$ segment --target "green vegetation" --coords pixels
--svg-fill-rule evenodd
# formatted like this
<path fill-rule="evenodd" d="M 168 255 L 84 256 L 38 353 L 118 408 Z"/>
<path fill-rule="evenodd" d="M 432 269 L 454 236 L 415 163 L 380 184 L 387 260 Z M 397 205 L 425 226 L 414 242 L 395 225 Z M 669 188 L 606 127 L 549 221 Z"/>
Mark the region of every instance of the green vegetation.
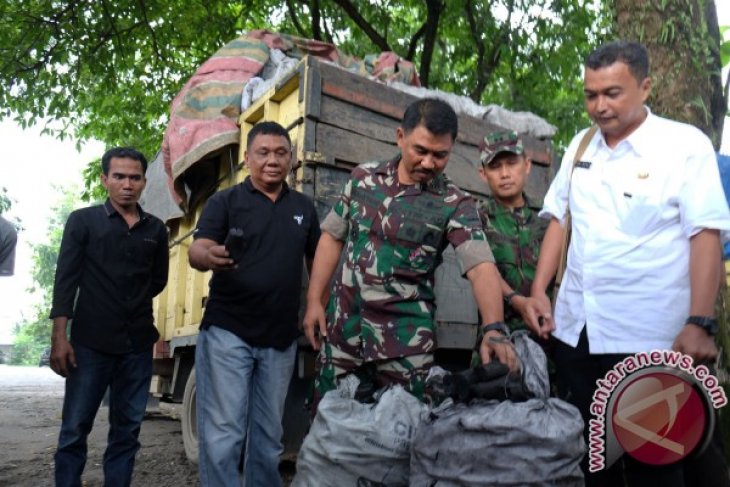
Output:
<path fill-rule="evenodd" d="M 61 138 L 72 137 L 80 141 L 94 138 L 108 145 L 134 145 L 150 156 L 159 148 L 172 99 L 198 66 L 222 45 L 251 29 L 267 29 L 335 43 L 345 52 L 359 56 L 389 50 L 417 64 L 423 85 L 466 95 L 479 102 L 499 104 L 514 110 L 535 112 L 559 127 L 558 144 L 564 144 L 587 120 L 582 106 L 581 62 L 586 53 L 609 34 L 611 20 L 603 3 L 598 0 L 377 0 L 275 0 L 207 0 L 151 2 L 0 0 L 0 63 L 0 118 L 12 117 L 24 127 L 49 119 L 44 131 Z M 98 166 L 93 160 L 85 172 L 87 201 L 98 196 Z"/>
<path fill-rule="evenodd" d="M 44 242 L 32 245 L 33 255 L 33 266 L 32 270 L 33 286 L 28 292 L 39 294 L 39 298 L 30 315 L 20 323 L 16 324 L 13 330 L 14 339 L 11 360 L 11 364 L 18 365 L 37 365 L 43 349 L 50 345 L 51 322 L 48 317 L 51 306 L 53 285 L 57 259 L 64 225 L 70 213 L 78 202 L 78 188 L 63 189 L 61 198 L 49 220 L 47 236 Z"/>

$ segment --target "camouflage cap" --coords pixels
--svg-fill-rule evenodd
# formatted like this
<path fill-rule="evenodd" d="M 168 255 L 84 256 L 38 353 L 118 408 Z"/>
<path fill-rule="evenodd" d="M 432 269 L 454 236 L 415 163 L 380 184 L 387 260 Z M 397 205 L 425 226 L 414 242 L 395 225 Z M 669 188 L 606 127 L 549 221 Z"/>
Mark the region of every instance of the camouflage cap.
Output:
<path fill-rule="evenodd" d="M 480 144 L 480 157 L 482 165 L 488 165 L 498 153 L 507 152 L 520 155 L 525 153 L 522 141 L 515 131 L 509 131 L 499 131 L 490 133 L 486 135 Z"/>

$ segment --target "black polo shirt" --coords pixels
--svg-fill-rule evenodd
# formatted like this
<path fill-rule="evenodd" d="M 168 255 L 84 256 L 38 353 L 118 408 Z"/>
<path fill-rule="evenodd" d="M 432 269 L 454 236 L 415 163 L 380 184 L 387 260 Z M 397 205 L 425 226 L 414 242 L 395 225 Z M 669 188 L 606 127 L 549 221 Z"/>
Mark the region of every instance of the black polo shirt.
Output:
<path fill-rule="evenodd" d="M 299 335 L 298 318 L 304 257 L 313 258 L 320 235 L 319 224 L 313 203 L 307 196 L 292 190 L 285 184 L 275 202 L 257 190 L 248 177 L 243 183 L 216 193 L 206 202 L 194 235 L 195 239 L 204 238 L 223 243 L 230 227 L 242 228 L 244 236 L 243 254 L 237 269 L 214 272 L 210 282 L 210 290 L 201 327 L 217 326 L 235 334 L 251 346 L 284 349 Z"/>
<path fill-rule="evenodd" d="M 131 229 L 108 200 L 104 204 L 77 210 L 71 213 L 65 226 L 57 263 L 50 318 L 63 317 L 71 318 L 71 341 L 105 353 L 122 353 L 145 350 L 160 337 L 153 323 L 152 299 L 164 289 L 168 275 L 168 237 L 166 228 L 162 221 L 138 208 L 140 219 Z"/>
<path fill-rule="evenodd" d="M 201 327 L 205 329 L 213 325 L 234 333 L 251 346 L 284 349 L 299 335 L 298 319 L 304 257 L 312 259 L 319 240 L 319 223 L 312 201 L 306 196 L 290 189 L 285 183 L 276 201 L 272 201 L 254 187 L 249 176 L 243 183 L 214 194 L 207 202 L 198 222 L 194 238 L 206 238 L 223 244 L 229 228 L 241 228 L 243 232 L 243 255 L 236 270 L 214 272 L 210 282 L 210 290 Z"/>

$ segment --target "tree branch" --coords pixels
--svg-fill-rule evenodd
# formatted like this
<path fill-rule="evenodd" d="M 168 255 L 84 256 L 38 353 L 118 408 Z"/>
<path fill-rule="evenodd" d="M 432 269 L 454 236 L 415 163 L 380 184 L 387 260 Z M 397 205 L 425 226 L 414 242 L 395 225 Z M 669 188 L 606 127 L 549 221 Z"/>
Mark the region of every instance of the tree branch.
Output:
<path fill-rule="evenodd" d="M 327 18 L 326 14 L 322 23 L 326 41 L 327 42 L 334 45 L 334 41 L 333 36 L 330 30 L 327 21 L 328 16 Z"/>
<path fill-rule="evenodd" d="M 320 4 L 319 0 L 311 0 L 311 4 L 310 8 L 311 12 L 311 17 L 312 37 L 316 40 L 322 40 L 322 35 L 320 21 L 321 17 Z"/>
<path fill-rule="evenodd" d="M 340 6 L 345 12 L 363 31 L 377 47 L 383 51 L 392 51 L 386 39 L 381 36 L 367 20 L 365 20 L 350 0 L 333 0 L 336 4 Z"/>
<path fill-rule="evenodd" d="M 486 85 L 486 77 L 482 76 L 485 53 L 485 49 L 484 42 L 481 38 L 479 30 L 477 28 L 477 22 L 475 16 L 474 8 L 472 0 L 467 0 L 464 7 L 467 21 L 469 25 L 470 33 L 475 45 L 477 52 L 476 66 L 477 80 L 477 84 L 470 94 L 470 98 L 475 101 L 478 101 L 481 97 Z"/>
<path fill-rule="evenodd" d="M 27 28 L 23 28 L 24 34 L 23 41 L 25 40 L 25 34 L 31 35 L 34 34 L 32 39 L 27 43 L 21 42 L 21 45 L 30 47 L 24 48 L 26 57 L 31 58 L 30 53 L 34 49 L 41 53 L 37 62 L 30 64 L 22 63 L 23 56 L 19 55 L 13 57 L 10 62 L 2 67 L 3 72 L 7 71 L 12 63 L 17 64 L 17 67 L 12 69 L 17 73 L 37 72 L 49 64 L 55 52 L 59 47 L 60 41 L 63 37 L 63 33 L 60 25 L 69 20 L 63 19 L 68 13 L 71 18 L 74 9 L 77 5 L 77 2 L 73 1 L 67 4 L 63 9 L 57 11 L 51 16 L 47 18 L 31 15 L 24 12 L 18 11 L 18 15 L 23 18 L 29 20 L 21 22 L 27 24 Z M 55 42 L 49 43 L 39 39 L 40 33 L 44 30 L 44 25 L 48 25 L 52 29 L 54 33 Z M 49 44 L 42 47 L 44 48 L 37 47 L 38 43 Z"/>
<path fill-rule="evenodd" d="M 481 36 L 474 6 L 471 0 L 467 0 L 465 7 L 465 12 L 470 28 L 470 33 L 477 49 L 477 60 L 476 67 L 477 83 L 469 95 L 471 99 L 478 103 L 480 102 L 484 91 L 493 72 L 499 64 L 501 57 L 501 46 L 509 42 L 509 34 L 511 27 L 511 20 L 514 9 L 514 0 L 511 0 L 506 7 L 508 8 L 508 17 L 499 29 L 498 34 L 491 40 L 489 49 L 487 51 L 485 41 Z"/>
<path fill-rule="evenodd" d="M 425 27 L 423 49 L 421 56 L 419 77 L 423 86 L 428 87 L 431 63 L 437 36 L 440 17 L 444 6 L 443 0 L 426 0 L 427 8 L 427 17 Z"/>
<path fill-rule="evenodd" d="M 153 48 L 156 57 L 158 61 L 164 61 L 164 57 L 161 53 L 155 31 L 150 24 L 147 14 L 146 9 L 145 0 L 139 0 L 139 5 L 141 9 L 145 24 L 152 40 Z"/>
<path fill-rule="evenodd" d="M 412 37 L 409 46 L 407 54 L 405 58 L 410 61 L 413 61 L 417 47 L 418 43 L 423 36 L 426 29 L 426 25 L 425 21 L 418 30 Z"/>
<path fill-rule="evenodd" d="M 298 19 L 293 1 L 294 0 L 286 0 L 286 4 L 288 9 L 290 19 L 291 19 L 293 24 L 299 35 L 303 37 L 307 37 L 308 33 L 304 30 L 301 24 Z"/>

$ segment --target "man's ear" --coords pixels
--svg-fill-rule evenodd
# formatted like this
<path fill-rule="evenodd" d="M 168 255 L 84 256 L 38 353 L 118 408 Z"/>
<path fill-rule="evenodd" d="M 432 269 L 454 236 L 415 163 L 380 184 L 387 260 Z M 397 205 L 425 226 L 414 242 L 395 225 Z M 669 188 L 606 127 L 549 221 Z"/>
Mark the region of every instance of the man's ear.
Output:
<path fill-rule="evenodd" d="M 485 170 L 485 167 L 481 164 L 480 163 L 478 170 L 479 176 L 482 181 L 488 186 L 488 182 Z"/>
<path fill-rule="evenodd" d="M 396 129 L 396 139 L 398 147 L 402 149 L 402 143 L 405 136 L 405 134 L 401 126 Z"/>
<path fill-rule="evenodd" d="M 650 77 L 646 77 L 641 81 L 640 85 L 640 89 L 642 92 L 642 102 L 646 102 L 650 94 L 652 85 L 652 82 Z"/>
<path fill-rule="evenodd" d="M 526 174 L 528 174 L 530 173 L 532 162 L 531 164 L 531 159 L 525 156 L 526 170 Z"/>

